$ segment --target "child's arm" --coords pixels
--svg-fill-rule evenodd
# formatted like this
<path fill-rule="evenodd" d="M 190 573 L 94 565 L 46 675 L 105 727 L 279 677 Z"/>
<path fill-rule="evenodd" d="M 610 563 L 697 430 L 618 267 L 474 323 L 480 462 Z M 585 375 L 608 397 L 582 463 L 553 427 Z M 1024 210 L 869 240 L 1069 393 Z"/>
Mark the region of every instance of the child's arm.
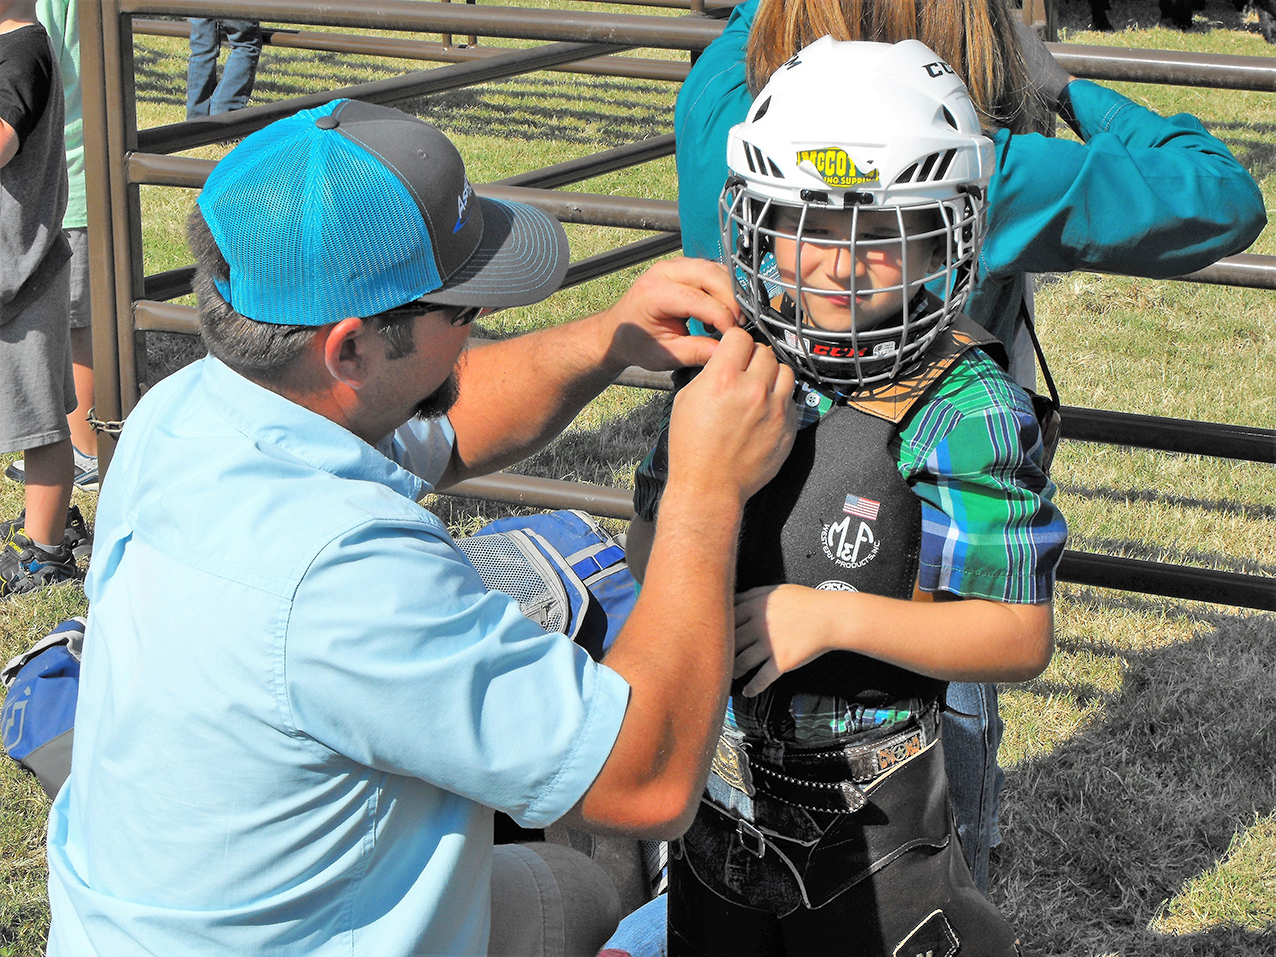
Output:
<path fill-rule="evenodd" d="M 821 591 L 803 586 L 787 584 L 753 589 L 736 596 L 736 678 L 762 666 L 743 691 L 754 696 L 784 672 L 790 671 L 831 650 L 850 650 L 938 679 L 967 681 L 1017 681 L 1032 678 L 1044 671 L 1053 651 L 1052 603 L 1016 604 L 979 599 L 907 601 L 858 592 Z"/>
<path fill-rule="evenodd" d="M 850 650 L 942 680 L 1025 680 L 1044 671 L 1053 650 L 1052 605 L 1053 575 L 1066 541 L 1066 522 L 1051 501 L 1054 489 L 1040 469 L 1040 432 L 1029 400 L 983 353 L 972 353 L 950 369 L 928 400 L 902 423 L 898 434 L 901 474 L 922 502 L 922 528 L 917 581 L 912 600 L 893 599 L 861 592 L 824 591 L 793 585 L 754 589 L 737 596 L 737 676 L 763 665 L 745 691 L 755 693 L 781 674 L 834 649 Z"/>

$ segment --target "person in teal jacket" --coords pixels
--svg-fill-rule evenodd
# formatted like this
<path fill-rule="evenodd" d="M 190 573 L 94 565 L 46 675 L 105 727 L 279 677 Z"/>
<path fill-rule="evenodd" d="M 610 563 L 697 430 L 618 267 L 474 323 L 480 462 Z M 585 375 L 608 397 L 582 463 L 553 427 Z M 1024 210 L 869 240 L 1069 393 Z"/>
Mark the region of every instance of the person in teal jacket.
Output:
<path fill-rule="evenodd" d="M 746 57 L 756 18 L 769 35 L 754 38 L 774 68 L 825 32 L 839 39 L 897 41 L 914 35 L 947 59 L 968 86 L 996 152 L 988 196 L 988 229 L 979 260 L 979 277 L 966 302 L 966 314 L 1006 344 L 1012 377 L 1030 387 L 1036 378 L 1033 353 L 1023 333 L 1023 317 L 1032 303 L 1028 273 L 1083 269 L 1164 279 L 1185 274 L 1249 247 L 1267 222 L 1261 193 L 1248 173 L 1194 116 L 1163 117 L 1102 86 L 1069 76 L 1003 0 L 974 0 L 937 4 L 898 0 L 863 0 L 861 24 L 846 24 L 837 0 L 749 0 L 735 8 L 722 35 L 701 54 L 680 91 L 674 111 L 682 238 L 685 255 L 721 259 L 717 201 L 727 177 L 726 141 L 729 128 L 743 120 L 757 89 L 771 76 Z M 995 758 L 1001 735 L 994 684 L 950 685 L 945 726 L 949 781 L 964 851 L 979 887 L 986 890 L 989 848 L 998 842 L 997 799 L 1002 777 Z M 1057 111 L 1081 137 L 1082 143 L 1042 135 L 1041 115 Z M 899 33 L 899 23 L 916 23 L 914 32 Z M 966 62 L 991 49 L 985 62 Z"/>
<path fill-rule="evenodd" d="M 1267 223 L 1262 195 L 1244 167 L 1192 115 L 1161 116 L 1100 85 L 1066 75 L 1031 31 L 1020 31 L 1023 52 L 1044 95 L 1075 128 L 1084 143 L 1002 128 L 988 130 L 996 149 L 996 166 L 989 190 L 988 233 L 980 260 L 980 278 L 966 306 L 967 314 L 1012 349 L 1025 286 L 1025 272 L 1091 270 L 1165 279 L 1195 271 L 1249 246 Z M 743 119 L 754 95 L 748 84 L 746 53 L 750 32 L 763 0 L 748 0 L 734 10 L 722 35 L 701 54 L 680 91 L 675 110 L 680 219 L 685 254 L 720 259 L 717 198 L 727 177 L 725 145 L 729 128 Z M 905 37 L 847 36 L 839 39 L 901 39 Z"/>

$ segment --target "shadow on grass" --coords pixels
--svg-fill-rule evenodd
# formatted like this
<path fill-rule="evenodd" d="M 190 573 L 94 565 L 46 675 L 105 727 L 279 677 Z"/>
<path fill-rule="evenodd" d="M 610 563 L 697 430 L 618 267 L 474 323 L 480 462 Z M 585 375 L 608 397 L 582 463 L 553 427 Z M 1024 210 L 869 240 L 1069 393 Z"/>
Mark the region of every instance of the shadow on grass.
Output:
<path fill-rule="evenodd" d="M 398 102 L 396 107 L 416 114 L 452 134 L 592 144 L 604 149 L 667 132 L 672 122 L 668 84 L 560 74 L 530 74 Z M 343 54 L 315 51 L 307 60 L 294 57 L 272 63 L 264 56 L 252 97 L 254 106 L 378 79 L 399 72 L 399 64 L 390 60 L 383 71 Z M 162 104 L 185 102 L 185 59 L 142 46 L 134 54 L 136 100 Z M 432 65 L 422 61 L 419 69 L 433 69 Z"/>
<path fill-rule="evenodd" d="M 1031 759 L 1009 772 L 1002 817 L 1006 838 L 995 867 L 992 895 L 1017 927 L 1029 953 L 1151 955 L 1269 955 L 1276 952 L 1276 925 L 1257 931 L 1219 924 L 1193 935 L 1167 936 L 1150 931 L 1149 924 L 1192 878 L 1216 866 L 1236 832 L 1276 807 L 1276 683 L 1271 680 L 1271 657 L 1276 635 L 1276 615 L 1202 615 L 1198 607 L 1134 598 L 1133 604 L 1195 616 L 1209 629 L 1193 640 L 1146 652 L 1116 651 L 1128 665 L 1122 690 L 1108 698 L 1101 722 L 1085 729 L 1044 758 Z M 1044 698 L 1060 688 L 1036 681 L 1023 689 Z M 1113 606 L 1131 605 L 1130 599 L 1117 599 Z"/>
<path fill-rule="evenodd" d="M 1176 544 L 1169 545 L 1135 539 L 1117 539 L 1086 536 L 1079 534 L 1070 534 L 1068 546 L 1076 551 L 1093 552 L 1140 560 L 1191 566 L 1201 568 L 1234 572 L 1240 574 L 1268 577 L 1276 576 L 1276 566 L 1245 557 L 1239 557 L 1219 552 L 1210 552 L 1184 548 Z"/>
<path fill-rule="evenodd" d="M 1090 499 L 1099 499 L 1119 503 L 1146 502 L 1189 507 L 1205 511 L 1240 517 L 1249 520 L 1276 520 L 1276 505 L 1262 505 L 1217 499 L 1202 499 L 1168 493 L 1154 489 L 1097 487 L 1080 485 L 1073 483 L 1059 483 L 1059 491 Z"/>

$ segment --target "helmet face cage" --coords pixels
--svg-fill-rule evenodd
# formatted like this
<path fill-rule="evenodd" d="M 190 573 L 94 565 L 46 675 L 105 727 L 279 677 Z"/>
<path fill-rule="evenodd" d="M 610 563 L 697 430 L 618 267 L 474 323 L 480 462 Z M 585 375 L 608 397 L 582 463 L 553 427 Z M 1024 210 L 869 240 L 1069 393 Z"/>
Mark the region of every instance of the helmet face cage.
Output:
<path fill-rule="evenodd" d="M 963 306 L 972 281 L 985 224 L 985 192 L 995 157 L 992 142 L 981 134 L 977 112 L 956 72 L 916 39 L 886 44 L 821 38 L 801 51 L 774 73 L 727 141 L 728 180 L 719 204 L 722 247 L 735 281 L 737 298 L 749 321 L 807 384 L 843 394 L 895 379 L 917 364 Z"/>
<path fill-rule="evenodd" d="M 750 324 L 764 335 L 780 358 L 810 385 L 845 393 L 897 378 L 920 360 L 934 341 L 960 311 L 969 291 L 985 223 L 983 203 L 970 194 L 904 206 L 834 208 L 845 220 L 845 230 L 808 232 L 807 223 L 812 210 L 828 210 L 823 204 L 791 205 L 750 189 L 744 179 L 732 177 L 720 198 L 720 224 L 735 283 L 735 295 Z M 870 324 L 859 318 L 863 308 L 856 300 L 869 290 L 857 287 L 856 269 L 850 269 L 846 288 L 823 289 L 803 285 L 802 256 L 813 248 L 842 250 L 851 260 L 875 253 L 896 258 L 901 266 L 901 284 L 872 289 L 874 295 L 901 293 L 899 312 Z M 846 331 L 823 330 L 809 318 L 813 299 L 849 299 L 850 326 Z M 781 278 L 774 256 L 776 239 L 790 240 L 796 248 L 792 279 Z M 938 264 L 910 262 L 910 246 L 920 239 L 937 243 Z M 861 221 L 871 216 L 878 223 L 895 221 L 897 236 L 861 238 Z M 917 218 L 929 220 L 919 231 Z"/>

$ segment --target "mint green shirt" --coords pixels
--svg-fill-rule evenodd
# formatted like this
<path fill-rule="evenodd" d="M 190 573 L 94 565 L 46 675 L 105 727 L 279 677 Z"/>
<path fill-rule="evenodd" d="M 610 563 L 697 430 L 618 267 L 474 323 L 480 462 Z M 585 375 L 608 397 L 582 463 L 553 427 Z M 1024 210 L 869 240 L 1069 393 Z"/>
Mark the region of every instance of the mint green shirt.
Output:
<path fill-rule="evenodd" d="M 65 144 L 69 187 L 68 202 L 62 226 L 68 229 L 87 227 L 87 218 L 84 167 L 83 114 L 80 72 L 79 31 L 79 13 L 77 0 L 37 0 L 36 9 L 38 19 L 48 33 L 59 64 L 63 84 L 65 103 Z"/>

